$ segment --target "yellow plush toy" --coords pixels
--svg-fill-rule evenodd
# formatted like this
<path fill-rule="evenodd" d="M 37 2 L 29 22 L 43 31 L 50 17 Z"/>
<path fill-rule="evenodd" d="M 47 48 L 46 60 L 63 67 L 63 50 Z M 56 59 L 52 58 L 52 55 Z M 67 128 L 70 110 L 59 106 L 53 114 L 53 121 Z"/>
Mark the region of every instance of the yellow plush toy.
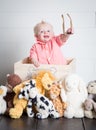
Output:
<path fill-rule="evenodd" d="M 22 116 L 23 112 L 27 105 L 27 100 L 23 99 L 19 99 L 18 96 L 19 93 L 22 87 L 23 88 L 24 87 L 26 82 L 28 82 L 30 81 L 26 81 L 22 83 L 20 83 L 20 84 L 15 86 L 13 90 L 15 93 L 14 99 L 13 100 L 14 108 L 11 108 L 9 111 L 9 113 L 10 117 L 16 119 L 16 118 L 20 118 Z"/>
<path fill-rule="evenodd" d="M 38 89 L 40 93 L 44 95 L 45 94 L 45 90 L 49 90 L 50 87 L 49 87 L 55 79 L 55 77 L 50 71 L 44 70 L 40 70 L 42 71 L 39 71 L 35 77 L 34 77 L 36 81 L 36 86 Z M 47 82 L 48 85 L 46 85 Z M 42 81 L 43 79 L 43 83 Z"/>

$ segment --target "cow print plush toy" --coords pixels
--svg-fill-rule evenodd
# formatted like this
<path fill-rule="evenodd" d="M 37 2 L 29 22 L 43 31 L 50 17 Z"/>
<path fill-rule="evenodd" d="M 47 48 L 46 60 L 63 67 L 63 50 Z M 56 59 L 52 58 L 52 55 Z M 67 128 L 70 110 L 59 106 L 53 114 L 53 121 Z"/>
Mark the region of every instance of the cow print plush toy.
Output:
<path fill-rule="evenodd" d="M 27 109 L 27 113 L 29 117 L 34 117 L 34 112 L 32 110 L 32 106 L 33 104 L 38 112 L 36 115 L 37 118 L 40 119 L 44 119 L 48 117 L 49 116 L 53 118 L 59 118 L 60 116 L 58 112 L 56 111 L 52 102 L 53 101 L 51 101 L 46 97 L 38 92 L 38 90 L 35 84 L 35 80 L 33 79 L 31 80 L 30 81 L 30 82 L 25 85 L 24 88 L 22 88 L 19 94 L 19 97 L 20 99 L 23 98 L 28 100 Z"/>

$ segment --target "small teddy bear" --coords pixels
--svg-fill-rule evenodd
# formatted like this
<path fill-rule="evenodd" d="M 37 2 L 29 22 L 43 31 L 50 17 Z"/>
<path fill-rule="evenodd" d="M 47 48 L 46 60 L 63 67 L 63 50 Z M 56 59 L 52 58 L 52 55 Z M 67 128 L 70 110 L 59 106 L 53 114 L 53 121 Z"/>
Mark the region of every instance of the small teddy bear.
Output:
<path fill-rule="evenodd" d="M 6 93 L 6 96 L 3 98 L 6 100 L 7 104 L 7 109 L 5 113 L 7 115 L 9 115 L 9 112 L 10 108 L 14 107 L 13 106 L 13 99 L 15 95 L 15 92 L 13 90 L 14 87 L 22 82 L 21 78 L 16 74 L 7 74 L 6 79 L 7 95 Z"/>
<path fill-rule="evenodd" d="M 5 99 L 4 101 L 4 96 L 6 96 L 7 91 L 7 87 L 2 85 L 0 87 L 0 115 L 5 113 L 6 109 L 7 109 L 7 105 Z"/>
<path fill-rule="evenodd" d="M 56 82 L 53 83 L 50 87 L 50 88 L 46 93 L 47 97 L 52 101 L 54 106 L 57 112 L 58 111 L 60 115 L 60 117 L 64 116 L 64 112 L 67 106 L 68 105 L 64 102 L 62 100 L 60 95 L 61 91 L 61 84 L 60 83 L 56 81 Z"/>
<path fill-rule="evenodd" d="M 92 81 L 90 81 L 87 86 L 88 96 L 89 97 L 85 100 L 84 105 L 85 112 L 83 113 L 85 113 L 85 117 L 90 118 L 91 119 L 96 118 L 96 80 Z"/>

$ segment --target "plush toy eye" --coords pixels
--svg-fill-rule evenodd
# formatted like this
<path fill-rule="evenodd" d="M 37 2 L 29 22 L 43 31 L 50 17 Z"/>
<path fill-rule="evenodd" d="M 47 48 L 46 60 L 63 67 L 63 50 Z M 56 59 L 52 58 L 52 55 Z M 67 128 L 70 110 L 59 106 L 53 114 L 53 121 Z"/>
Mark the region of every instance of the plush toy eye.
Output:
<path fill-rule="evenodd" d="M 50 84 L 47 85 L 50 89 L 51 85 Z"/>

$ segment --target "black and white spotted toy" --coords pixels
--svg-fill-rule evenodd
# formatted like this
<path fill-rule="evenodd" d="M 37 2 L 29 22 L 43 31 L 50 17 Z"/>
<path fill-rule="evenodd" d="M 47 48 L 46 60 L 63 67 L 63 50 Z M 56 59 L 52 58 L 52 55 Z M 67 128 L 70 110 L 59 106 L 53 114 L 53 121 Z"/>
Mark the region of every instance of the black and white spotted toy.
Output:
<path fill-rule="evenodd" d="M 35 105 L 36 109 L 38 112 L 36 115 L 37 118 L 42 119 L 47 118 L 49 116 L 53 118 L 59 118 L 60 115 L 59 114 L 55 109 L 53 104 L 52 101 L 51 101 L 46 97 L 38 92 L 38 90 L 36 86 L 35 85 L 35 80 L 33 79 L 31 80 L 30 81 L 30 82 L 25 85 L 24 88 L 22 88 L 19 94 L 19 97 L 20 99 L 23 98 L 28 100 L 27 111 L 28 116 L 30 117 L 34 117 L 34 112 L 32 110 L 32 105 Z"/>

